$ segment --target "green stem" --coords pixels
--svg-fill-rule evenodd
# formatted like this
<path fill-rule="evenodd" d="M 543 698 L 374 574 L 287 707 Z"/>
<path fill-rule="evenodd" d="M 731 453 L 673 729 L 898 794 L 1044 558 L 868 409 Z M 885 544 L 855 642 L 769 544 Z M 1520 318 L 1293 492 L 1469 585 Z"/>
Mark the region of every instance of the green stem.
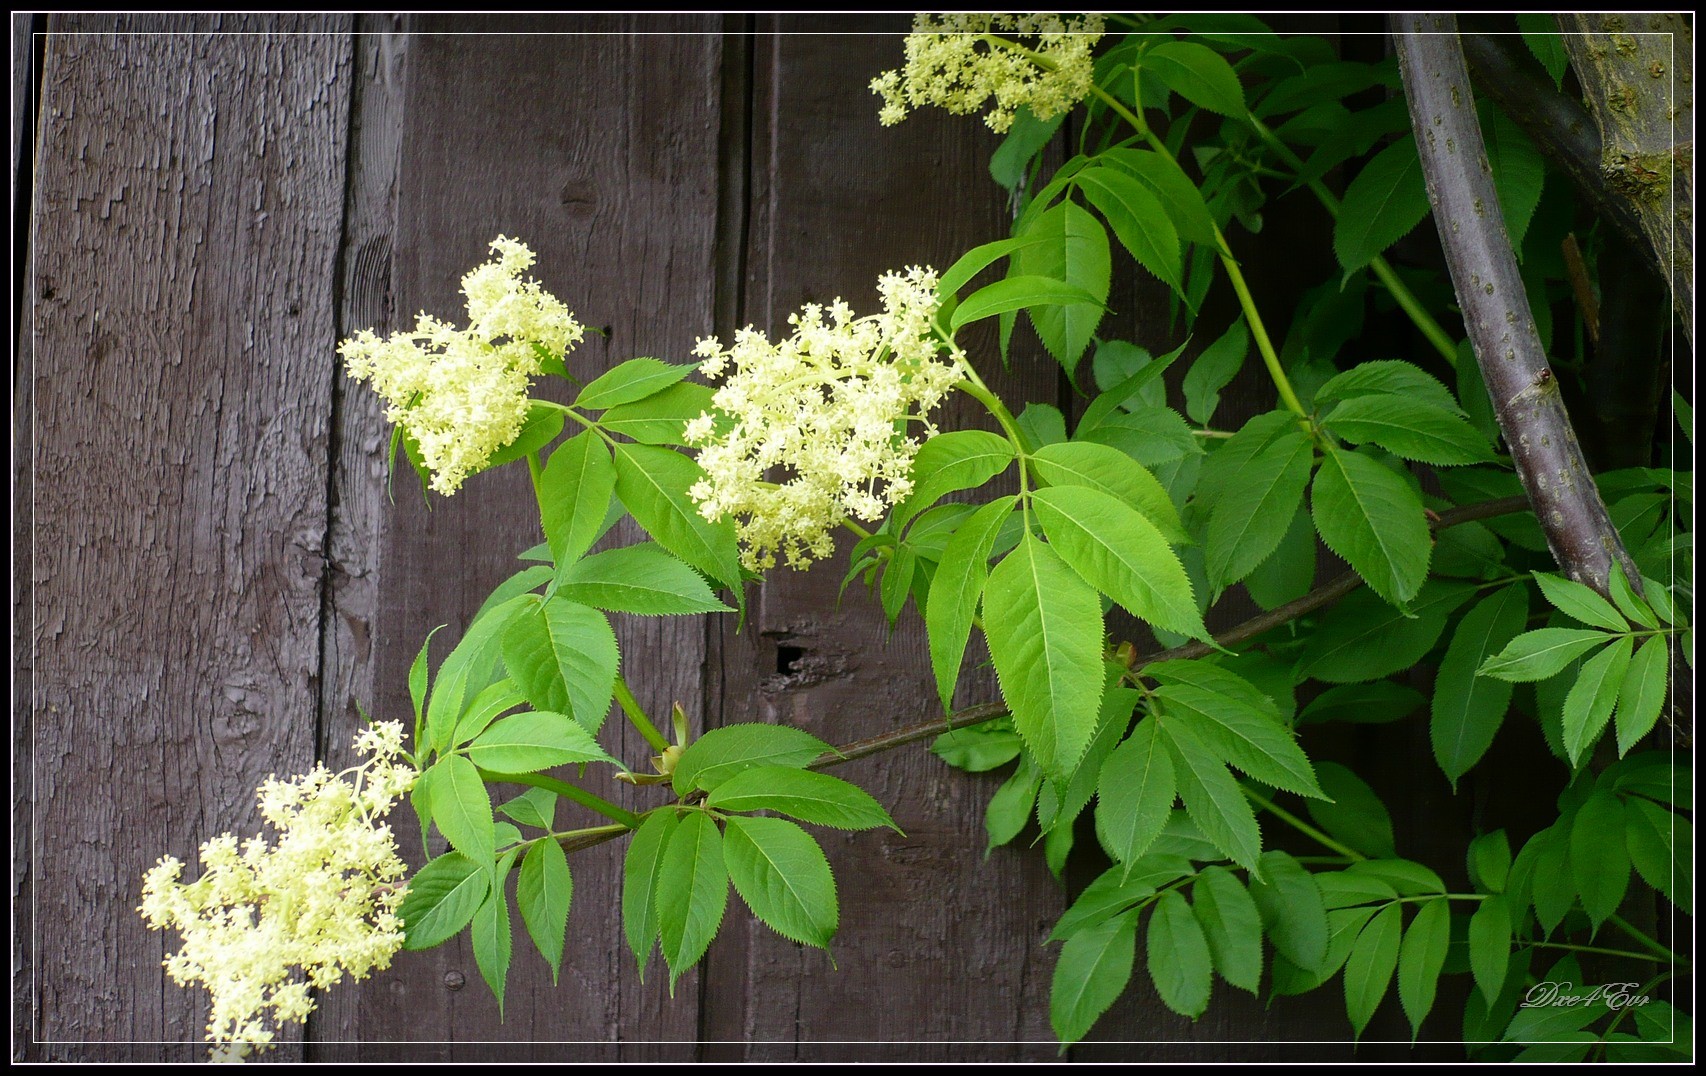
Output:
<path fill-rule="evenodd" d="M 479 775 L 484 782 L 522 784 L 545 789 L 594 811 L 629 829 L 637 828 L 641 821 L 640 816 L 598 796 L 558 779 L 539 774 L 509 774 L 490 771 L 478 768 Z"/>
<path fill-rule="evenodd" d="M 841 525 L 862 540 L 872 537 L 872 532 L 855 523 L 851 520 L 843 520 Z"/>
<path fill-rule="evenodd" d="M 567 831 L 545 833 L 537 837 L 522 840 L 512 845 L 496 850 L 499 856 L 511 849 L 523 849 L 544 841 L 579 842 L 591 838 L 605 838 L 617 836 L 630 831 L 630 827 L 620 824 L 613 824 L 604 826 L 583 828 Z"/>
<path fill-rule="evenodd" d="M 1644 961 L 1657 962 L 1658 958 L 1652 954 L 1559 942 L 1534 941 L 1525 943 L 1530 947 L 1564 950 L 1625 958 Z"/>
<path fill-rule="evenodd" d="M 1649 948 L 1655 953 L 1677 965 L 1687 965 L 1688 961 L 1675 952 L 1644 933 L 1619 915 L 1614 914 L 1610 916 L 1609 921 L 1625 933 Z"/>
<path fill-rule="evenodd" d="M 1399 306 L 1445 360 L 1455 368 L 1457 360 L 1457 344 L 1428 312 L 1383 256 L 1377 254 L 1368 265 Z M 1296 174 L 1295 178 L 1302 178 L 1307 170 L 1305 163 L 1269 128 L 1253 114 L 1246 113 L 1244 118 L 1255 132 Z M 1336 220 L 1341 212 L 1340 200 L 1317 178 L 1303 180 L 1320 203 Z"/>
<path fill-rule="evenodd" d="M 1274 803 L 1247 785 L 1241 785 L 1244 794 L 1256 805 L 1272 814 L 1277 818 L 1337 853 L 1354 861 L 1362 861 L 1369 858 L 1363 854 L 1331 837 L 1319 829 L 1278 806 Z"/>
<path fill-rule="evenodd" d="M 618 674 L 614 684 L 616 700 L 632 725 L 636 728 L 649 745 L 661 753 L 669 747 L 669 742 L 649 718 L 622 676 Z"/>
<path fill-rule="evenodd" d="M 1020 459 L 1020 499 L 1024 500 L 1028 492 L 1028 475 L 1026 461 L 1029 451 L 1028 442 L 1018 427 L 1015 419 L 1000 399 L 988 388 L 970 365 L 962 360 L 961 367 L 967 377 L 958 387 L 983 404 L 996 420 L 1013 446 Z"/>
<path fill-rule="evenodd" d="M 543 504 L 542 479 L 542 468 L 536 452 L 528 452 L 525 456 L 527 462 L 532 483 L 535 493 L 536 500 Z"/>
<path fill-rule="evenodd" d="M 596 434 L 609 445 L 613 447 L 617 444 L 602 428 L 596 421 L 581 414 L 569 406 L 560 404 L 548 400 L 530 399 L 530 403 L 542 405 L 561 411 L 565 414 Z"/>

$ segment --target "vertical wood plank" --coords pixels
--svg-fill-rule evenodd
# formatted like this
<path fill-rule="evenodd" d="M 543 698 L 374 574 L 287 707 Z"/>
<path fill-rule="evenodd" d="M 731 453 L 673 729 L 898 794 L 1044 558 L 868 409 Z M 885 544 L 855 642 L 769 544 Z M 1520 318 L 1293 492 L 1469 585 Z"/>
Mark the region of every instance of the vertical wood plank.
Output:
<path fill-rule="evenodd" d="M 841 922 L 833 956 L 785 941 L 734 905 L 708 965 L 704 1024 L 708 1058 L 760 1060 L 1009 1059 L 1054 1057 L 1047 1031 L 1048 966 L 1039 943 L 1061 907 L 1061 895 L 1036 855 L 1007 848 L 984 860 L 983 806 L 996 780 L 957 773 L 918 746 L 846 767 L 840 775 L 863 785 L 889 807 L 906 834 L 817 832 L 839 878 Z M 753 207 L 745 320 L 778 335 L 800 303 L 845 297 L 860 314 L 875 311 L 878 274 L 922 262 L 944 269 L 965 249 L 1005 234 L 1004 199 L 985 171 L 996 139 L 974 121 L 922 113 L 896 128 L 879 127 L 868 79 L 900 62 L 905 20 L 819 19 L 763 24 L 755 45 Z M 767 721 L 800 726 L 830 742 L 846 742 L 929 717 L 937 708 L 922 628 L 910 606 L 892 637 L 878 604 L 856 584 L 836 607 L 846 552 L 804 574 L 777 569 L 762 588 L 755 620 L 739 638 L 725 635 L 722 722 Z M 1016 354 L 1013 375 L 1003 375 L 991 335 L 977 339 L 974 354 L 996 390 L 1011 399 L 1052 398 L 1056 367 Z M 958 399 L 939 419 L 944 428 L 991 423 Z M 963 698 L 995 697 L 992 675 L 969 673 Z M 824 37 L 789 33 L 805 29 L 889 34 Z M 798 650 L 790 673 L 778 668 L 778 647 Z"/>
<path fill-rule="evenodd" d="M 253 787 L 269 772 L 305 769 L 312 759 L 329 404 L 326 350 L 333 342 L 331 270 L 339 233 L 349 58 L 347 22 L 339 18 L 86 22 L 71 18 L 62 29 L 117 29 L 115 33 L 53 34 L 47 61 L 34 216 L 32 620 L 34 984 L 40 1057 L 57 1059 L 184 1058 L 200 1055 L 206 1002 L 166 981 L 160 961 L 176 940 L 146 930 L 136 911 L 141 873 L 162 853 L 195 863 L 198 843 L 223 831 L 258 832 Z M 296 35 L 186 33 L 211 29 L 296 30 Z M 194 1043 L 194 1047 L 107 1044 Z"/>
<path fill-rule="evenodd" d="M 582 378 L 639 353 L 683 361 L 714 319 L 721 55 L 716 16 L 674 18 L 426 19 L 411 28 L 393 257 L 397 323 L 423 308 L 451 320 L 460 314 L 459 280 L 500 233 L 528 241 L 540 258 L 532 274 L 607 339 L 590 335 L 569 360 Z M 662 975 L 639 984 L 621 939 L 619 908 L 623 842 L 579 852 L 572 859 L 576 893 L 563 972 L 557 986 L 517 920 L 504 1023 L 463 939 L 426 953 L 402 954 L 389 972 L 366 984 L 340 1035 L 369 1045 L 317 1048 L 317 1056 L 366 1059 L 645 1060 L 688 1058 L 696 1033 L 697 993 L 687 981 L 669 999 Z M 406 668 L 429 629 L 449 624 L 434 653 L 440 659 L 492 587 L 519 567 L 513 556 L 539 539 L 539 523 L 524 469 L 513 467 L 474 479 L 454 498 L 425 507 L 411 474 L 397 476 L 395 505 L 387 505 L 382 570 L 370 631 L 376 713 L 407 713 Z M 700 709 L 706 629 L 702 618 L 617 618 L 625 669 L 644 706 L 665 715 L 673 700 Z M 639 765 L 651 751 L 618 717 L 607 723 L 606 746 Z M 649 807 L 657 798 L 613 783 L 597 793 Z M 616 540 L 633 541 L 638 535 L 624 523 Z M 558 824 L 580 813 L 565 805 Z"/>

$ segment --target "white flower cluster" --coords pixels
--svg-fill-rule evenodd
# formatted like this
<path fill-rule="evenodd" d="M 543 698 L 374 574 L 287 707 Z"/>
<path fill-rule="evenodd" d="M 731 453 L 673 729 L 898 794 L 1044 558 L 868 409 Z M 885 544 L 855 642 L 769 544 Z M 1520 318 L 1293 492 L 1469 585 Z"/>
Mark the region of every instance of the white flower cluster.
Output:
<path fill-rule="evenodd" d="M 339 344 L 351 378 L 369 381 L 388 403 L 387 420 L 401 424 L 418 445 L 423 461 L 433 473 L 432 488 L 445 496 L 455 493 L 467 476 L 483 467 L 495 451 L 517 438 L 526 419 L 531 378 L 541 372 L 542 354 L 559 358 L 581 340 L 585 331 L 563 303 L 520 274 L 533 265 L 536 255 L 520 241 L 500 236 L 489 245 L 498 256 L 462 277 L 470 327 L 461 331 L 422 312 L 412 333 L 395 333 L 383 340 L 367 329 Z"/>
<path fill-rule="evenodd" d="M 1093 48 L 1103 34 L 1104 22 L 1102 15 L 1009 14 L 960 13 L 939 15 L 919 14 L 905 44 L 906 68 L 882 73 L 870 86 L 884 101 L 879 117 L 884 126 L 900 123 L 911 109 L 934 103 L 956 114 L 974 114 L 992 97 L 995 103 L 984 119 L 995 132 L 1007 131 L 1019 106 L 1026 106 L 1041 120 L 1067 111 L 1090 93 L 1093 80 Z M 990 34 L 1012 40 L 1043 60 L 989 42 Z"/>
<path fill-rule="evenodd" d="M 707 476 L 689 491 L 706 519 L 737 518 L 744 564 L 753 571 L 773 568 L 779 550 L 791 567 L 802 568 L 833 551 L 833 530 L 851 517 L 874 522 L 911 491 L 910 466 L 921 440 L 907 435 L 906 423 L 917 422 L 925 438 L 936 431 L 925 416 L 962 378 L 959 351 L 935 337 L 930 324 L 938 306 L 936 273 L 914 266 L 903 273 L 884 274 L 878 285 L 885 312 L 858 319 L 840 298 L 826 308 L 812 303 L 788 318 L 794 333 L 777 344 L 750 327 L 737 332 L 733 346 L 725 350 L 716 338 L 701 339 L 695 351 L 708 378 L 728 374 L 714 397 L 715 406 L 733 420 L 726 433 L 717 434 L 713 416 L 706 413 L 688 424 L 684 439 L 701 447 L 697 459 Z M 779 485 L 764 480 L 767 470 L 786 467 L 793 475 Z M 944 345 L 950 348 L 947 362 L 939 357 Z"/>
<path fill-rule="evenodd" d="M 178 930 L 185 945 L 164 961 L 168 974 L 181 985 L 203 984 L 213 995 L 207 1034 L 227 1058 L 270 1045 L 277 1025 L 305 1020 L 314 1007 L 309 991 L 338 982 L 346 972 L 356 979 L 388 966 L 405 938 L 396 910 L 407 890 L 399 881 L 407 873 L 388 826 L 379 821 L 415 782 L 416 771 L 401 759 L 403 730 L 397 723 L 379 723 L 359 733 L 354 744 L 368 759 L 353 769 L 334 776 L 321 765 L 287 782 L 269 777 L 257 791 L 263 817 L 280 835 L 275 846 L 259 835 L 242 842 L 229 833 L 205 842 L 200 849 L 201 876 L 192 883 L 180 882 L 184 863 L 167 855 L 144 874 L 140 912 L 151 928 Z"/>

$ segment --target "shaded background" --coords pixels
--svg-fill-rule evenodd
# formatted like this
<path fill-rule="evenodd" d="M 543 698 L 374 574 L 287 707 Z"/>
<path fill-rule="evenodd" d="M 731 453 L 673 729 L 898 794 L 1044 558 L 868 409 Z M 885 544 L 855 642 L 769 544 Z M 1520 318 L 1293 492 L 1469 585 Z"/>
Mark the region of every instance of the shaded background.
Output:
<path fill-rule="evenodd" d="M 190 1060 L 201 1056 L 205 1001 L 167 981 L 159 963 L 177 944 L 135 915 L 141 873 L 163 853 L 191 862 L 206 837 L 259 830 L 252 790 L 263 777 L 346 760 L 359 701 L 377 716 L 407 714 L 406 669 L 426 632 L 442 623 L 452 638 L 540 532 L 523 470 L 478 476 L 456 497 L 424 504 L 406 470 L 389 500 L 378 400 L 340 374 L 335 343 L 358 328 L 405 328 L 419 309 L 459 318 L 458 280 L 500 232 L 531 244 L 542 284 L 606 337 L 590 336 L 570 360 L 586 376 L 639 353 L 685 362 L 697 335 L 777 327 L 798 304 L 840 297 L 871 310 L 878 273 L 918 262 L 944 267 L 968 247 L 1006 235 L 1009 209 L 985 168 L 998 139 L 977 121 L 930 110 L 883 129 L 868 79 L 900 61 L 904 18 L 630 17 L 14 17 L 15 394 L 14 1057 L 62 1060 Z M 965 776 L 916 746 L 846 767 L 889 808 L 906 833 L 821 834 L 841 885 L 841 928 L 831 957 L 772 935 L 732 900 L 721 937 L 670 999 L 659 963 L 641 981 L 620 937 L 620 842 L 577 853 L 568 954 L 559 985 L 525 939 L 518 939 L 503 1023 L 463 941 L 399 957 L 386 973 L 332 990 L 279 1060 L 1051 1059 L 1049 929 L 1070 898 L 1026 840 L 984 856 L 983 805 L 1004 774 Z M 921 626 L 910 613 L 891 634 L 876 603 L 828 566 L 759 586 L 745 632 L 723 618 L 617 618 L 628 678 L 653 714 L 679 700 L 703 727 L 752 719 L 792 723 L 840 743 L 930 718 L 937 708 Z M 1339 989 L 1270 1004 L 1219 985 L 1207 1015 L 1194 1024 L 1165 1012 L 1138 963 L 1134 986 L 1073 1056 L 1097 1059 L 1350 1059 Z M 1456 871 L 1430 849 L 1457 849 L 1486 788 L 1451 802 L 1419 724 L 1310 732 L 1309 752 L 1354 764 L 1389 799 L 1404 853 Z M 1258 237 L 1232 236 L 1280 333 L 1299 291 L 1331 270 L 1320 211 L 1292 199 Z M 1074 407 L 1074 396 L 1033 341 L 1004 373 L 987 335 L 978 350 L 998 394 Z M 1171 345 L 1163 294 L 1131 280 L 1116 286 L 1112 326 L 1158 352 Z M 1378 18 L 1321 16 L 1289 24 L 1380 56 Z M 1271 406 L 1272 389 L 1251 369 L 1222 395 L 1225 426 Z M 1428 1037 L 1453 1038 L 1463 999 L 1447 979 Z M 1367 1038 L 1409 1041 L 1393 991 Z M 1461 1056 L 1461 1050 L 1363 1044 L 1358 1058 Z M 650 752 L 623 722 L 609 723 L 605 746 L 634 760 Z M 994 698 L 993 675 L 969 666 L 960 699 Z M 1066 882 L 1079 888 L 1098 871 L 1088 836 Z M 407 856 L 421 853 L 411 811 L 394 815 Z"/>

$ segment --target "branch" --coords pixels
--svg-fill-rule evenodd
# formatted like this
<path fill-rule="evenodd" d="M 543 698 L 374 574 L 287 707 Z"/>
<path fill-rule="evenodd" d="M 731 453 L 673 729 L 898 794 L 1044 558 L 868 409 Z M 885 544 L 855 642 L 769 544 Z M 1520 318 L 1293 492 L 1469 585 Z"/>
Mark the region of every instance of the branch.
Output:
<path fill-rule="evenodd" d="M 1008 713 L 1006 706 L 998 702 L 979 704 L 947 715 L 849 744 L 818 757 L 808 768 L 823 769 L 933 737 L 949 731 Z M 1338 600 L 1364 582 L 1355 572 L 1346 572 L 1298 599 L 1247 620 L 1216 636 L 1216 642 L 1222 647 L 1230 647 Z M 1482 502 L 1446 511 L 1430 522 L 1431 530 L 1438 531 L 1469 522 L 1522 511 L 1529 506 L 1526 497 L 1516 496 Z M 1194 641 L 1181 646 L 1138 658 L 1132 665 L 1133 672 L 1160 661 L 1203 657 L 1216 650 L 1205 643 Z"/>
<path fill-rule="evenodd" d="M 1590 160 L 1598 165 L 1603 181 L 1635 214 L 1644 246 L 1656 255 L 1656 267 L 1670 285 L 1674 306 L 1692 342 L 1693 277 L 1692 272 L 1692 33 L 1689 21 L 1680 14 L 1560 14 L 1564 44 L 1598 130 L 1601 153 Z"/>
<path fill-rule="evenodd" d="M 1567 577 L 1607 596 L 1611 561 L 1617 559 L 1632 582 L 1640 577 L 1595 488 L 1537 334 L 1488 164 L 1454 15 L 1394 15 L 1399 59 L 1428 194 L 1475 355 L 1519 477 L 1531 501 L 1554 558 Z"/>

